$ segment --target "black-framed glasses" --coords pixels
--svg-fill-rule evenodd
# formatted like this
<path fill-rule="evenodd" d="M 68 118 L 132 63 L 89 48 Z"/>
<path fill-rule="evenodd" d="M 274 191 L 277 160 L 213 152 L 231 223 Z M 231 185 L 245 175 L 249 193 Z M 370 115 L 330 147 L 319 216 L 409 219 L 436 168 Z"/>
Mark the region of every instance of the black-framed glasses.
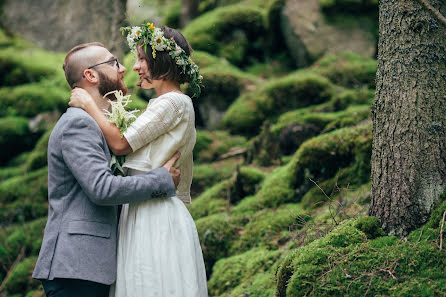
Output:
<path fill-rule="evenodd" d="M 104 64 L 110 63 L 112 62 L 116 62 L 116 64 L 115 64 L 119 70 L 119 63 L 117 58 L 113 58 L 113 59 L 103 62 L 93 65 L 87 68 L 87 69 L 91 69 L 97 66 Z"/>

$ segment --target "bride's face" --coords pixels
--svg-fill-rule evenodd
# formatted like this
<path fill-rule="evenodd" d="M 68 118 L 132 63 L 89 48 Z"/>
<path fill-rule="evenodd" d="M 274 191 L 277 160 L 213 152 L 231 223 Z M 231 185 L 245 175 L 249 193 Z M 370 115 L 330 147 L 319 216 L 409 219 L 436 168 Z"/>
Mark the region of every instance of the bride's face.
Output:
<path fill-rule="evenodd" d="M 138 51 L 137 59 L 133 67 L 133 70 L 137 72 L 139 76 L 141 84 L 141 87 L 145 89 L 151 89 L 155 87 L 153 85 L 149 78 L 150 76 L 149 68 L 146 59 L 141 56 L 139 52 Z"/>

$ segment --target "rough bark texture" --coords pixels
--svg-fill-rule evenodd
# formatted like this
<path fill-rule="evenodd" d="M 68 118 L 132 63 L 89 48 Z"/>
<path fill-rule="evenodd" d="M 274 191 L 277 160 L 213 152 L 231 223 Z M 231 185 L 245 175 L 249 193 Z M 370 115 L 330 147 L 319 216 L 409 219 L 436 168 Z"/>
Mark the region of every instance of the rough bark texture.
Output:
<path fill-rule="evenodd" d="M 35 44 L 46 49 L 65 52 L 78 44 L 95 41 L 103 43 L 113 53 L 119 57 L 123 57 L 125 45 L 125 39 L 118 28 L 125 25 L 126 0 L 42 0 L 38 1 L 32 0 L 4 0 L 1 22 L 3 27 L 12 32 L 18 33 Z"/>
<path fill-rule="evenodd" d="M 370 214 L 379 217 L 383 227 L 390 235 L 405 236 L 412 230 L 426 222 L 441 193 L 446 187 L 446 139 L 445 135 L 446 111 L 446 26 L 418 0 L 380 0 L 380 32 L 378 50 L 378 65 L 375 101 L 373 107 L 372 196 L 370 210 Z M 429 0 L 432 5 L 445 16 L 446 10 L 446 2 L 442 0 Z"/>

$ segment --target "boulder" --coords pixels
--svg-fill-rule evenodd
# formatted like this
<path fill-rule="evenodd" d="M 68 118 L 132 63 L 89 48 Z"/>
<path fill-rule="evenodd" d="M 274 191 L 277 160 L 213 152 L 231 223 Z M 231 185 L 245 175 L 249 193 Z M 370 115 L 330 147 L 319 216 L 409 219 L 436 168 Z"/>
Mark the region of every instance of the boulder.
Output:
<path fill-rule="evenodd" d="M 119 57 L 123 57 L 125 45 L 125 41 L 119 29 L 125 22 L 126 0 L 109 0 L 105 1 L 93 0 L 43 0 L 39 1 L 27 0 L 19 1 L 9 0 L 5 0 L 2 9 L 3 12 L 1 20 L 1 24 L 7 31 L 17 33 L 39 46 L 49 50 L 66 52 L 76 45 L 83 43 L 95 41 L 103 43 L 112 52 Z"/>
<path fill-rule="evenodd" d="M 337 54 L 344 51 L 350 51 L 366 56 L 371 57 L 375 56 L 377 40 L 376 31 L 376 20 L 374 20 L 373 14 L 370 16 L 366 14 L 360 15 L 346 14 L 342 13 L 329 15 L 323 13 L 318 0 L 286 0 L 285 6 L 282 11 L 281 22 L 282 33 L 286 42 L 288 48 L 298 67 L 303 67 L 307 66 L 320 57 L 327 54 Z"/>

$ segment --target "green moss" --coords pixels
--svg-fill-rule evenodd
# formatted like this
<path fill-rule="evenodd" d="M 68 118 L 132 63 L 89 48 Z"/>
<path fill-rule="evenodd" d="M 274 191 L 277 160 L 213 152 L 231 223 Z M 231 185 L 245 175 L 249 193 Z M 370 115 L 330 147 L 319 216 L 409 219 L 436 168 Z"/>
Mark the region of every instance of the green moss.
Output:
<path fill-rule="evenodd" d="M 55 53 L 32 47 L 21 48 L 14 44 L 15 45 L 0 49 L 0 85 L 5 86 L 10 86 L 40 81 L 44 78 L 57 77 L 64 77 L 62 66 L 64 58 L 64 54 Z M 68 87 L 68 84 L 64 84 Z"/>
<path fill-rule="evenodd" d="M 60 112 L 64 112 L 68 106 L 69 91 L 65 89 L 55 86 L 52 82 L 46 81 L 23 85 L 15 87 L 6 87 L 0 89 L 0 108 L 1 110 L 0 115 L 16 115 L 28 117 L 31 117 L 43 112 L 56 110 Z"/>
<path fill-rule="evenodd" d="M 0 229 L 0 279 L 4 279 L 8 271 L 23 249 L 26 257 L 38 256 L 42 240 L 43 232 L 46 222 L 46 217 L 22 224 L 5 227 Z"/>
<path fill-rule="evenodd" d="M 384 296 L 406 296 L 410 294 L 416 296 L 433 296 L 446 294 L 444 286 L 446 282 L 442 268 L 446 262 L 442 256 L 435 241 L 421 238 L 417 234 L 408 241 L 399 240 L 394 237 L 385 236 L 370 240 L 370 238 L 382 235 L 376 218 L 366 217 L 361 217 L 357 219 L 344 221 L 325 237 L 293 251 L 283 261 L 278 271 L 276 296 L 301 296 L 310 294 L 318 296 L 361 296 L 365 294 Z"/>
<path fill-rule="evenodd" d="M 246 144 L 246 139 L 241 136 L 233 136 L 229 135 L 226 131 L 211 131 L 198 130 L 196 144 L 193 152 L 194 154 L 194 160 L 200 162 L 204 162 L 215 161 L 219 157 L 224 154 L 229 152 L 233 148 L 243 148 Z"/>
<path fill-rule="evenodd" d="M 235 171 L 237 164 L 231 160 L 227 160 L 216 163 L 204 164 L 199 164 L 194 167 L 194 172 L 193 179 L 191 189 L 191 194 L 193 197 L 200 194 L 205 190 L 213 186 L 218 183 L 231 177 Z"/>
<path fill-rule="evenodd" d="M 236 100 L 227 111 L 222 121 L 223 125 L 233 133 L 242 134 L 254 135 L 258 132 L 262 122 L 267 119 L 274 120 L 281 114 L 287 111 L 293 110 L 307 106 L 321 103 L 330 99 L 333 93 L 333 86 L 326 78 L 310 73 L 297 72 L 282 78 L 271 80 L 253 92 L 245 93 Z"/>
<path fill-rule="evenodd" d="M 224 57 L 233 64 L 238 65 L 246 64 L 248 57 L 255 53 L 255 45 L 259 43 L 254 41 L 261 39 L 262 33 L 264 29 L 262 10 L 255 7 L 244 5 L 230 5 L 232 6 L 218 8 L 210 12 L 203 14 L 188 24 L 183 33 L 191 45 L 196 50 L 205 51 L 218 56 Z M 246 39 L 247 43 L 239 43 Z M 234 50 L 238 50 L 236 56 Z M 234 39 L 238 42 L 233 43 Z"/>
<path fill-rule="evenodd" d="M 3 223 L 22 222 L 43 216 L 47 214 L 47 169 L 46 167 L 24 175 L 10 178 L 0 183 L 0 218 Z"/>
<path fill-rule="evenodd" d="M 289 240 L 289 233 L 290 227 L 298 225 L 302 217 L 302 211 L 300 205 L 291 204 L 287 204 L 276 210 L 272 209 L 267 209 L 260 211 L 249 217 L 249 221 L 242 229 L 240 239 L 234 242 L 234 244 L 231 249 L 232 253 L 230 254 L 239 253 L 257 247 L 264 247 L 268 249 L 277 249 L 279 245 L 282 245 Z M 240 222 L 240 217 L 235 219 Z"/>
<path fill-rule="evenodd" d="M 8 294 L 12 294 L 26 292 L 32 289 L 39 287 L 40 283 L 39 281 L 35 280 L 31 277 L 35 264 L 37 260 L 37 257 L 31 257 L 25 259 L 17 264 L 12 271 L 5 284 L 5 290 Z"/>
<path fill-rule="evenodd" d="M 24 164 L 21 165 L 13 167 L 1 167 L 0 170 L 0 182 L 1 182 L 12 177 L 18 176 L 24 174 L 26 169 Z"/>
<path fill-rule="evenodd" d="M 266 274 L 270 268 L 277 260 L 281 256 L 281 251 L 270 251 L 263 249 L 253 249 L 242 254 L 219 260 L 214 267 L 212 276 L 208 283 L 209 294 L 212 296 L 223 296 L 223 294 L 231 289 L 235 288 L 241 284 L 248 282 L 258 277 L 258 274 L 265 273 L 261 279 L 264 280 L 268 280 L 271 284 L 271 281 L 273 274 L 271 273 Z M 245 295 L 236 295 L 234 291 L 232 296 L 247 296 Z M 247 289 L 252 290 L 253 288 L 249 286 Z M 243 291 L 240 287 L 237 291 Z M 251 295 L 254 296 L 265 296 L 263 295 Z M 272 289 L 266 287 L 265 289 L 270 290 Z M 266 286 L 264 282 L 262 286 Z M 257 287 L 262 284 L 258 284 Z"/>
<path fill-rule="evenodd" d="M 336 84 L 351 88 L 354 87 L 361 87 L 366 86 L 370 88 L 375 88 L 375 81 L 377 66 L 377 61 L 371 58 L 362 57 L 357 54 L 349 52 L 345 52 L 337 56 L 331 55 L 325 56 L 318 61 L 310 68 L 315 72 L 326 77 Z"/>
<path fill-rule="evenodd" d="M 181 11 L 182 1 L 178 0 L 167 6 L 164 13 L 163 23 L 167 26 L 171 27 L 172 28 L 179 28 L 180 26 L 180 21 Z"/>
<path fill-rule="evenodd" d="M 359 89 L 346 89 L 335 95 L 333 97 L 330 101 L 335 111 L 342 110 L 347 108 L 352 105 L 371 105 L 373 101 L 375 92 L 376 91 L 365 88 Z"/>
<path fill-rule="evenodd" d="M 340 129 L 311 139 L 302 144 L 296 153 L 297 163 L 295 183 L 297 190 L 297 196 L 301 196 L 314 185 L 314 182 L 320 183 L 335 175 L 339 168 L 345 168 L 356 162 L 357 169 L 357 173 L 367 176 L 370 162 L 372 132 L 371 121 L 358 126 Z"/>
<path fill-rule="evenodd" d="M 188 206 L 188 208 L 193 218 L 196 220 L 210 215 L 224 212 L 228 206 L 229 189 L 231 184 L 231 180 L 224 180 L 207 190 L 202 194 L 198 197 L 192 200 L 192 204 Z"/>
<path fill-rule="evenodd" d="M 27 159 L 26 164 L 26 170 L 30 172 L 31 171 L 47 166 L 47 155 L 48 143 L 51 133 L 53 129 L 51 127 L 39 140 L 36 145 L 32 152 Z"/>
<path fill-rule="evenodd" d="M 233 205 L 242 199 L 247 196 L 253 195 L 258 191 L 259 185 L 263 180 L 265 176 L 264 172 L 256 168 L 250 167 L 238 167 L 234 175 L 233 180 L 234 181 L 230 189 L 230 201 Z"/>
<path fill-rule="evenodd" d="M 0 164 L 4 165 L 15 156 L 24 151 L 30 149 L 33 145 L 36 139 L 37 135 L 31 132 L 28 126 L 29 120 L 23 117 L 11 117 L 0 118 L 0 145 L 2 148 L 2 153 L 0 157 Z"/>
<path fill-rule="evenodd" d="M 231 242 L 237 237 L 236 227 L 230 224 L 228 218 L 222 214 L 217 214 L 196 220 L 196 224 L 205 263 L 207 275 L 210 276 L 213 267 L 216 261 L 224 257 L 228 256 L 228 253 Z"/>

